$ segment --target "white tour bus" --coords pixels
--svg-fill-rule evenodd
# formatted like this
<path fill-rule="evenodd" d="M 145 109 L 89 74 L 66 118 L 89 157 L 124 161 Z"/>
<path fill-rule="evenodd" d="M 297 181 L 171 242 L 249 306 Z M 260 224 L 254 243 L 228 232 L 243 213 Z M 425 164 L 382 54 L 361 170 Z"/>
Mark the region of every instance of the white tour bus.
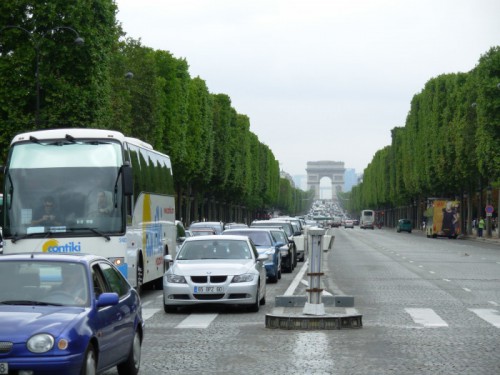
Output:
<path fill-rule="evenodd" d="M 367 228 L 374 229 L 375 223 L 375 212 L 372 210 L 362 210 L 361 212 L 359 225 L 361 229 L 365 229 Z"/>
<path fill-rule="evenodd" d="M 161 288 L 163 272 L 168 265 L 163 261 L 166 254 L 175 256 L 176 240 L 174 185 L 170 157 L 153 150 L 152 146 L 137 139 L 128 137 L 116 131 L 71 128 L 35 131 L 15 136 L 11 144 L 4 172 L 4 197 L 2 219 L 4 242 L 4 254 L 25 252 L 92 253 L 108 257 L 139 291 L 144 283 L 153 282 Z"/>

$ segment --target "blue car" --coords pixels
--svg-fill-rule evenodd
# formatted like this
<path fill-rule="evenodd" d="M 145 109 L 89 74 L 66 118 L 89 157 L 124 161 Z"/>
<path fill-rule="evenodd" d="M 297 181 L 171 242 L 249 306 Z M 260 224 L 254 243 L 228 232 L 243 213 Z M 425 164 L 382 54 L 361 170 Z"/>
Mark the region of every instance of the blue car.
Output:
<path fill-rule="evenodd" d="M 271 282 L 276 283 L 281 277 L 282 270 L 281 265 L 281 257 L 280 248 L 285 244 L 282 242 L 277 242 L 272 235 L 270 231 L 271 228 L 239 228 L 237 229 L 227 229 L 221 234 L 226 235 L 240 235 L 247 236 L 253 243 L 259 253 L 267 256 L 267 260 L 264 261 L 267 279 Z"/>
<path fill-rule="evenodd" d="M 119 374 L 135 374 L 139 372 L 144 323 L 139 295 L 116 268 L 105 258 L 93 255 L 32 253 L 0 256 L 0 374 L 94 374 L 116 366 Z"/>

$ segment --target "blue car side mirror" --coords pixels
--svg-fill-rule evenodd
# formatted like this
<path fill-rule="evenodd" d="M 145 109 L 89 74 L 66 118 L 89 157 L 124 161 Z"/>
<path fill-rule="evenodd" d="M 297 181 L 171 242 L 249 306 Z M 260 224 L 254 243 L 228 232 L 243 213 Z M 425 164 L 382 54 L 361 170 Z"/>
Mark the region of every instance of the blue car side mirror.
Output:
<path fill-rule="evenodd" d="M 104 293 L 100 294 L 97 300 L 97 307 L 101 307 L 114 305 L 118 304 L 119 300 L 118 294 L 113 292 L 114 293 Z"/>

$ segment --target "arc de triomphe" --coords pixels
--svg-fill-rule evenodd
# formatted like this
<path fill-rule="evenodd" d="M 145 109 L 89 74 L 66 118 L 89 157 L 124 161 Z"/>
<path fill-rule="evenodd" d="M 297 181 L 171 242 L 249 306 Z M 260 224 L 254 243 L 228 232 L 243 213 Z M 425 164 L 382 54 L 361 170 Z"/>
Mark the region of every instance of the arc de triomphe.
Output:
<path fill-rule="evenodd" d="M 314 199 L 320 199 L 320 182 L 321 178 L 326 177 L 331 180 L 332 188 L 332 200 L 337 200 L 337 192 L 341 192 L 343 190 L 345 169 L 344 166 L 344 162 L 328 161 L 318 161 L 314 162 L 307 162 L 307 166 L 306 170 L 307 174 L 307 190 L 314 189 L 315 194 Z"/>

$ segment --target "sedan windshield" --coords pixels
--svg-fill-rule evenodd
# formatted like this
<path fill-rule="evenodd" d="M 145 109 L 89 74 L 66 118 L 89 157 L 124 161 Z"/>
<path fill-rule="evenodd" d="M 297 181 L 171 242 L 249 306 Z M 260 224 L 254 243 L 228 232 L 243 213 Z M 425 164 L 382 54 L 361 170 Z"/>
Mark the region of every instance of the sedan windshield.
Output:
<path fill-rule="evenodd" d="M 89 302 L 88 285 L 84 266 L 80 264 L 65 262 L 44 262 L 10 261 L 8 262 L 0 262 L 0 284 L 7 287 L 0 288 L 0 304 L 19 305 L 73 305 L 84 306 Z"/>
<path fill-rule="evenodd" d="M 210 241 L 195 241 L 185 242 L 179 253 L 177 260 L 190 260 L 213 259 L 251 259 L 252 257 L 250 249 L 246 241 L 237 240 L 217 241 Z"/>

